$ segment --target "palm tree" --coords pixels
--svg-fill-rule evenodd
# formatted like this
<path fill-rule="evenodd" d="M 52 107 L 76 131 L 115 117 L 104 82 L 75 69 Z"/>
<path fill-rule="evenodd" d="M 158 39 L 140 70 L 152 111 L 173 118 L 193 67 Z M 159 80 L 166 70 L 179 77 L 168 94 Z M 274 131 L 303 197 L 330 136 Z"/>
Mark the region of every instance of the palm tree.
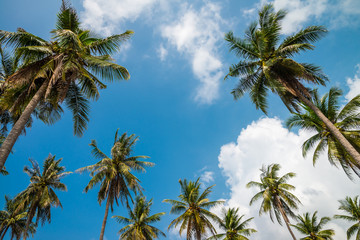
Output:
<path fill-rule="evenodd" d="M 2 97 L 1 103 L 2 107 L 14 113 L 21 112 L 21 115 L 13 127 L 0 149 L 0 170 L 3 166 L 15 142 L 22 131 L 31 114 L 41 101 L 50 103 L 55 107 L 65 101 L 65 105 L 73 112 L 74 130 L 75 135 L 81 136 L 85 130 L 89 117 L 89 99 L 96 99 L 100 96 L 98 90 L 107 87 L 97 77 L 110 81 L 125 79 L 129 79 L 129 73 L 125 68 L 113 62 L 111 55 L 118 51 L 121 43 L 129 38 L 134 32 L 128 31 L 122 34 L 114 35 L 104 38 L 98 37 L 88 30 L 81 29 L 79 20 L 75 10 L 63 1 L 60 11 L 57 17 L 56 29 L 51 32 L 53 41 L 47 41 L 20 28 L 15 32 L 0 31 L 0 42 L 14 47 L 17 59 L 22 62 L 22 67 L 8 78 L 6 84 L 8 88 Z"/>
<path fill-rule="evenodd" d="M 155 227 L 150 225 L 151 224 L 160 221 L 161 216 L 165 214 L 165 212 L 158 213 L 150 216 L 150 209 L 152 204 L 152 200 L 146 202 L 146 198 L 142 196 L 137 196 L 135 199 L 135 204 L 132 210 L 128 209 L 129 218 L 124 217 L 120 216 L 113 216 L 119 223 L 124 224 L 128 224 L 119 231 L 120 239 L 127 240 L 131 240 L 135 239 L 140 240 L 148 240 L 157 239 L 159 235 L 166 236 L 162 231 Z"/>
<path fill-rule="evenodd" d="M 172 204 L 172 209 L 171 207 L 170 213 L 177 214 L 181 213 L 181 215 L 170 223 L 168 229 L 176 227 L 180 224 L 180 231 L 179 229 L 180 236 L 185 229 L 187 231 L 186 238 L 187 240 L 191 240 L 193 238 L 197 240 L 201 240 L 208 230 L 212 235 L 216 235 L 216 231 L 210 220 L 218 222 L 222 220 L 213 213 L 211 213 L 208 209 L 224 202 L 222 201 L 209 201 L 208 197 L 211 192 L 212 186 L 205 189 L 202 193 L 200 191 L 201 185 L 199 177 L 195 182 L 184 179 L 183 182 L 180 178 L 179 182 L 181 187 L 181 193 L 178 197 L 179 200 L 166 199 L 162 201 L 164 202 Z"/>
<path fill-rule="evenodd" d="M 287 120 L 286 124 L 288 128 L 299 127 L 317 133 L 305 141 L 302 147 L 303 156 L 305 157 L 311 149 L 315 148 L 313 156 L 313 164 L 315 165 L 321 153 L 325 151 L 327 146 L 328 159 L 331 164 L 336 166 L 340 165 L 348 176 L 351 179 L 351 169 L 360 177 L 360 166 L 346 151 L 311 108 L 305 105 L 302 105 L 304 112 L 300 113 L 294 113 L 292 117 Z M 359 111 L 360 107 L 360 95 L 356 96 L 341 109 L 339 103 L 339 98 L 342 94 L 342 92 L 339 88 L 333 87 L 330 91 L 320 98 L 316 89 L 313 93 L 313 102 L 320 110 L 336 127 L 357 150 L 360 151 L 360 130 L 355 129 L 360 125 L 360 115 Z"/>
<path fill-rule="evenodd" d="M 27 214 L 26 210 L 22 209 L 19 211 L 17 208 L 17 204 L 15 200 L 11 199 L 7 196 L 5 196 L 5 206 L 4 210 L 0 211 L 0 240 L 3 240 L 8 230 L 11 230 L 11 240 L 15 238 L 18 239 L 16 240 L 21 239 L 21 237 L 25 230 L 26 226 L 26 220 Z M 35 225 L 31 223 L 28 230 L 28 234 L 32 234 L 33 235 L 36 231 Z"/>
<path fill-rule="evenodd" d="M 218 234 L 207 239 L 210 240 L 216 240 L 220 239 L 225 240 L 248 240 L 247 236 L 249 236 L 253 233 L 257 232 L 256 230 L 251 228 L 247 228 L 249 222 L 254 218 L 250 218 L 243 221 L 243 219 L 244 215 L 239 215 L 238 213 L 239 209 L 237 208 L 229 208 L 228 210 L 224 209 L 223 210 L 222 214 L 222 218 L 219 224 L 220 228 L 226 233 Z"/>
<path fill-rule="evenodd" d="M 317 211 L 315 211 L 315 212 L 310 219 L 310 213 L 305 213 L 303 216 L 299 215 L 297 217 L 298 223 L 295 225 L 291 225 L 301 233 L 308 236 L 306 236 L 300 239 L 302 240 L 332 240 L 335 233 L 333 229 L 328 229 L 322 230 L 327 223 L 331 220 L 329 217 L 322 217 L 318 223 L 317 216 Z"/>
<path fill-rule="evenodd" d="M 15 201 L 19 201 L 19 208 L 28 208 L 28 210 L 25 233 L 27 233 L 33 219 L 36 215 L 36 225 L 41 221 L 42 225 L 46 222 L 51 222 L 51 207 L 63 207 L 54 190 L 67 191 L 67 188 L 65 184 L 60 181 L 65 176 L 72 172 L 64 172 L 66 167 L 60 166 L 62 159 L 55 160 L 55 156 L 49 155 L 45 160 L 43 166 L 43 170 L 42 172 L 37 162 L 30 159 L 32 167 L 25 166 L 24 172 L 28 174 L 30 178 L 30 185 L 22 192 L 17 196 Z M 24 234 L 24 239 L 27 239 L 27 234 Z"/>
<path fill-rule="evenodd" d="M 131 191 L 136 194 L 142 192 L 139 179 L 134 176 L 131 172 L 134 171 L 140 171 L 145 172 L 145 167 L 150 167 L 154 165 L 153 163 L 139 160 L 149 158 L 146 156 L 131 156 L 133 148 L 138 139 L 134 134 L 129 136 L 125 133 L 118 137 L 118 130 L 115 134 L 114 144 L 111 150 L 111 158 L 106 155 L 98 148 L 95 140 L 92 140 L 90 145 L 92 148 L 92 153 L 95 158 L 100 159 L 99 163 L 76 170 L 79 172 L 89 171 L 92 178 L 85 188 L 85 192 L 87 192 L 98 184 L 100 184 L 100 189 L 98 195 L 99 205 L 106 199 L 106 207 L 100 235 L 100 240 L 103 240 L 109 209 L 110 206 L 113 213 L 113 205 L 115 201 L 118 206 L 119 204 L 118 200 L 120 199 L 121 203 L 125 202 L 127 207 L 130 208 L 129 201 L 133 201 L 131 194 Z"/>
<path fill-rule="evenodd" d="M 308 89 L 304 87 L 303 82 L 325 85 L 326 77 L 321 71 L 320 68 L 311 64 L 295 62 L 292 58 L 300 52 L 314 49 L 313 43 L 320 39 L 327 31 L 323 26 L 310 26 L 292 35 L 285 38 L 280 43 L 281 27 L 281 22 L 286 15 L 286 12 L 281 10 L 276 13 L 271 3 L 263 7 L 259 12 L 259 21 L 251 24 L 245 33 L 245 38 L 243 39 L 234 36 L 233 32 L 230 32 L 225 35 L 225 39 L 229 44 L 230 50 L 242 59 L 238 63 L 231 66 L 226 77 L 240 77 L 240 82 L 232 92 L 235 99 L 242 97 L 245 92 L 249 92 L 252 102 L 265 113 L 267 108 L 267 91 L 270 90 L 278 95 L 290 111 L 298 110 L 297 102 L 301 102 L 313 110 L 333 135 L 359 165 L 360 163 L 360 154 L 325 115 L 311 102 L 311 94 Z"/>
<path fill-rule="evenodd" d="M 347 213 L 347 215 L 335 215 L 334 218 L 339 219 L 343 219 L 349 222 L 354 222 L 354 226 L 353 224 L 347 231 L 347 238 L 350 239 L 354 235 L 356 240 L 360 240 L 360 201 L 359 196 L 357 196 L 353 198 L 347 197 L 346 196 L 345 200 L 340 200 L 340 205 L 339 210 L 341 210 Z"/>
<path fill-rule="evenodd" d="M 261 190 L 251 199 L 250 204 L 251 205 L 256 201 L 262 198 L 261 206 L 259 211 L 259 215 L 262 215 L 262 213 L 269 213 L 272 221 L 274 213 L 279 224 L 282 226 L 281 215 L 286 225 L 293 239 L 296 240 L 295 236 L 291 230 L 289 221 L 288 216 L 294 218 L 296 217 L 292 210 L 293 209 L 298 209 L 298 204 L 300 204 L 300 200 L 294 195 L 290 191 L 295 189 L 295 187 L 287 183 L 288 179 L 295 177 L 296 174 L 292 172 L 286 174 L 280 177 L 278 177 L 280 168 L 281 168 L 279 164 L 272 164 L 268 166 L 264 166 L 260 169 L 261 173 L 260 178 L 261 182 L 256 182 L 252 181 L 247 184 L 248 188 L 252 187 L 256 187 Z"/>
<path fill-rule="evenodd" d="M 4 95 L 7 89 L 5 82 L 17 71 L 20 67 L 19 61 L 7 51 L 0 45 L 0 57 L 1 61 L 0 68 L 0 96 Z M 34 117 L 40 120 L 49 125 L 54 123 L 60 119 L 61 114 L 63 111 L 60 106 L 54 107 L 51 103 L 45 102 L 40 102 L 39 104 L 32 114 L 32 116 L 28 120 L 25 127 L 31 127 L 32 121 L 33 123 L 32 117 Z M 8 125 L 14 125 L 19 118 L 20 113 L 13 113 L 5 109 L 0 108 L 0 123 L 1 127 L 0 132 L 0 146 L 4 141 L 8 131 Z M 21 90 L 20 88 L 19 92 L 13 91 L 14 95 L 18 95 Z M 23 133 L 26 132 L 24 127 Z"/>

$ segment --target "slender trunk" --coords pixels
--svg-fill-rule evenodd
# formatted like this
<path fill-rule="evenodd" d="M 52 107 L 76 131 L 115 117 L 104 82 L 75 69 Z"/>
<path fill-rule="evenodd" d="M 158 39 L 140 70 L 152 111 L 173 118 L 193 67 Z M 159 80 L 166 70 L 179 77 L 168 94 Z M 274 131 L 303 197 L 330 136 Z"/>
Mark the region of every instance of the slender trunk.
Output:
<path fill-rule="evenodd" d="M 43 96 L 46 90 L 48 81 L 46 81 L 39 89 L 28 104 L 25 109 L 22 113 L 20 117 L 16 122 L 12 128 L 10 132 L 1 146 L 0 151 L 0 169 L 3 169 L 4 166 L 7 158 L 11 151 L 17 139 L 22 132 L 32 113 L 35 109 Z"/>
<path fill-rule="evenodd" d="M 352 145 L 335 126 L 312 102 L 301 94 L 297 94 L 300 100 L 313 110 L 316 115 L 321 119 L 332 134 L 345 149 L 356 162 L 359 168 L 360 166 L 360 154 Z"/>
<path fill-rule="evenodd" d="M 9 228 L 9 226 L 7 226 L 4 231 L 2 235 L 1 236 L 0 240 L 4 240 L 3 239 L 7 232 Z"/>
<path fill-rule="evenodd" d="M 38 204 L 38 202 L 36 202 L 30 207 L 27 217 L 26 222 L 25 229 L 23 233 L 23 240 L 26 240 L 28 236 L 28 232 L 30 224 L 31 224 L 32 220 L 35 215 L 36 211 L 36 207 Z"/>
<path fill-rule="evenodd" d="M 276 201 L 281 214 L 290 233 L 293 239 L 296 240 L 296 238 L 290 227 L 289 220 L 284 210 L 281 202 L 279 198 L 276 195 Z"/>
<path fill-rule="evenodd" d="M 105 229 L 106 224 L 107 220 L 108 214 L 110 203 L 110 194 L 108 194 L 108 197 L 106 205 L 105 213 L 102 226 L 100 236 L 100 240 L 103 240 Z"/>

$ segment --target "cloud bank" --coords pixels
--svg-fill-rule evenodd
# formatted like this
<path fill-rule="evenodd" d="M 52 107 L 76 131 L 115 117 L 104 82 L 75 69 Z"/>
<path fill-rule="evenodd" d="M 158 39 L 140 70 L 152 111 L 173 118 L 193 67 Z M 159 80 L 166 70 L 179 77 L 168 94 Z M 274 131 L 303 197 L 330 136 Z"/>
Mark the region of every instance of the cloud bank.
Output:
<path fill-rule="evenodd" d="M 249 207 L 250 200 L 258 190 L 256 189 L 248 189 L 244 186 L 250 181 L 259 181 L 259 177 L 260 173 L 259 169 L 264 164 L 279 163 L 282 167 L 280 174 L 282 175 L 288 172 L 294 172 L 298 175 L 289 182 L 296 187 L 295 195 L 301 200 L 302 204 L 299 209 L 299 213 L 318 211 L 318 216 L 327 216 L 331 217 L 338 212 L 338 200 L 358 194 L 358 186 L 359 182 L 351 182 L 341 170 L 329 165 L 326 155 L 321 157 L 314 169 L 311 159 L 303 159 L 301 152 L 301 146 L 304 141 L 311 136 L 311 133 L 303 131 L 297 133 L 293 133 L 283 127 L 280 120 L 275 118 L 263 118 L 253 123 L 242 130 L 236 141 L 226 144 L 221 147 L 219 158 L 219 166 L 227 180 L 227 184 L 230 190 L 230 196 L 227 201 L 229 206 L 239 206 L 242 213 L 249 217 L 255 217 L 253 225 L 258 229 L 258 233 L 254 234 L 254 239 L 271 239 L 286 240 L 290 237 L 286 227 L 282 227 L 276 223 L 272 223 L 268 215 L 263 215 L 259 217 L 258 211 L 260 206 L 260 202 L 254 204 L 253 206 Z M 336 239 L 347 239 L 345 234 L 347 227 L 345 222 L 334 220 L 327 226 L 336 230 Z M 300 233 L 294 232 L 299 237 Z"/>

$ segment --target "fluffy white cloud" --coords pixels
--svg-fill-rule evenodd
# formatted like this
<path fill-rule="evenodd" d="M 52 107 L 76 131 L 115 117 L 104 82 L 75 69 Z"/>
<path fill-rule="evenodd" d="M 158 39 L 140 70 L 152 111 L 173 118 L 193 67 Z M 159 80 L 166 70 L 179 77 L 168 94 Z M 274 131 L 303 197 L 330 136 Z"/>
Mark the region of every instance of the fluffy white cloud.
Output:
<path fill-rule="evenodd" d="M 347 78 L 347 83 L 349 88 L 349 92 L 345 95 L 346 100 L 349 101 L 353 98 L 359 94 L 360 94 L 360 65 L 359 63 L 356 67 L 357 70 L 356 73 L 353 78 Z"/>
<path fill-rule="evenodd" d="M 306 22 L 311 18 L 316 17 L 314 18 L 319 18 L 325 11 L 327 7 L 327 0 L 276 0 L 273 2 L 275 10 L 286 9 L 288 13 L 283 21 L 282 27 L 283 26 L 282 30 L 284 34 L 289 34 L 297 31 L 301 29 Z"/>
<path fill-rule="evenodd" d="M 108 35 L 112 33 L 125 21 L 134 21 L 145 12 L 145 13 L 149 13 L 152 8 L 157 4 L 161 2 L 160 0 L 83 0 L 83 4 L 84 10 L 81 14 L 82 21 L 84 25 L 104 35 Z"/>
<path fill-rule="evenodd" d="M 163 37 L 167 39 L 179 52 L 184 54 L 191 59 L 193 72 L 198 79 L 200 80 L 201 84 L 197 90 L 195 99 L 202 103 L 210 103 L 218 97 L 218 91 L 220 79 L 223 77 L 222 66 L 223 66 L 218 53 L 218 47 L 222 39 L 223 34 L 220 27 L 226 22 L 220 15 L 220 6 L 213 3 L 207 2 L 199 11 L 186 4 L 183 5 L 183 9 L 180 13 L 181 18 L 170 24 L 164 25 L 161 27 L 162 31 L 161 33 Z"/>
<path fill-rule="evenodd" d="M 330 165 L 327 160 L 326 156 L 322 156 L 314 169 L 311 159 L 303 159 L 301 152 L 301 144 L 312 134 L 308 132 L 301 131 L 297 134 L 290 132 L 284 127 L 279 119 L 269 118 L 264 118 L 253 123 L 242 130 L 236 142 L 229 143 L 221 147 L 219 158 L 219 166 L 222 170 L 223 174 L 227 177 L 227 183 L 230 189 L 230 197 L 227 202 L 231 206 L 239 206 L 242 212 L 248 217 L 255 216 L 254 223 L 259 232 L 254 235 L 254 239 L 273 239 L 284 240 L 290 237 L 286 227 L 282 227 L 276 223 L 272 223 L 268 215 L 258 216 L 259 202 L 250 207 L 249 202 L 252 197 L 257 191 L 257 189 L 248 189 L 244 186 L 250 181 L 259 181 L 259 177 L 260 173 L 259 169 L 264 164 L 279 163 L 282 167 L 280 174 L 284 174 L 288 172 L 294 172 L 298 175 L 289 182 L 297 188 L 294 193 L 301 201 L 303 205 L 300 206 L 299 213 L 319 211 L 318 216 L 332 216 L 337 213 L 338 201 L 346 196 L 353 196 L 358 194 L 358 188 L 359 180 L 355 183 L 350 181 L 342 171 Z M 327 226 L 332 227 L 336 230 L 336 239 L 346 239 L 345 231 L 346 227 L 346 223 L 336 220 Z M 298 232 L 296 235 L 300 236 Z"/>

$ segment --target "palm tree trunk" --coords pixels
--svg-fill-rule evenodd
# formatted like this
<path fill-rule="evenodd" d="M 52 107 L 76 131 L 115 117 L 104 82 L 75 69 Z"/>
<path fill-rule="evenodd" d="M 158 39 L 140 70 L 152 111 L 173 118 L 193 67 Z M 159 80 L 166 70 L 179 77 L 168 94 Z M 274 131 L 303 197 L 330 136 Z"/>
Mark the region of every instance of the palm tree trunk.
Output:
<path fill-rule="evenodd" d="M 31 224 L 32 220 L 35 215 L 36 211 L 36 206 L 38 205 L 38 201 L 36 202 L 30 206 L 29 213 L 28 211 L 26 222 L 25 229 L 23 233 L 23 240 L 26 240 L 28 236 L 28 232 L 30 224 Z"/>
<path fill-rule="evenodd" d="M 4 240 L 3 239 L 7 232 L 9 228 L 9 226 L 7 226 L 4 231 L 2 235 L 1 236 L 0 240 Z"/>
<path fill-rule="evenodd" d="M 108 194 L 108 196 L 106 206 L 105 213 L 102 226 L 100 236 L 100 240 L 103 240 L 105 229 L 106 224 L 107 220 L 108 214 L 110 203 L 110 194 Z"/>
<path fill-rule="evenodd" d="M 275 197 L 276 201 L 281 214 L 290 233 L 293 239 L 296 240 L 296 238 L 290 227 L 289 222 L 289 220 L 283 208 L 282 204 L 280 200 L 276 195 Z"/>
<path fill-rule="evenodd" d="M 35 109 L 43 96 L 44 96 L 47 86 L 48 81 L 45 81 L 39 89 L 35 94 L 22 113 L 20 117 L 16 122 L 8 135 L 1 146 L 0 151 L 0 169 L 3 169 L 4 166 L 7 158 L 11 151 L 17 139 L 24 129 L 26 124 L 28 121 L 32 113 Z"/>
<path fill-rule="evenodd" d="M 329 130 L 338 141 L 345 149 L 350 155 L 357 163 L 357 164 L 360 168 L 360 154 L 335 126 L 312 102 L 300 93 L 298 93 L 297 96 L 304 103 L 313 110 L 316 115 L 321 119 Z"/>

